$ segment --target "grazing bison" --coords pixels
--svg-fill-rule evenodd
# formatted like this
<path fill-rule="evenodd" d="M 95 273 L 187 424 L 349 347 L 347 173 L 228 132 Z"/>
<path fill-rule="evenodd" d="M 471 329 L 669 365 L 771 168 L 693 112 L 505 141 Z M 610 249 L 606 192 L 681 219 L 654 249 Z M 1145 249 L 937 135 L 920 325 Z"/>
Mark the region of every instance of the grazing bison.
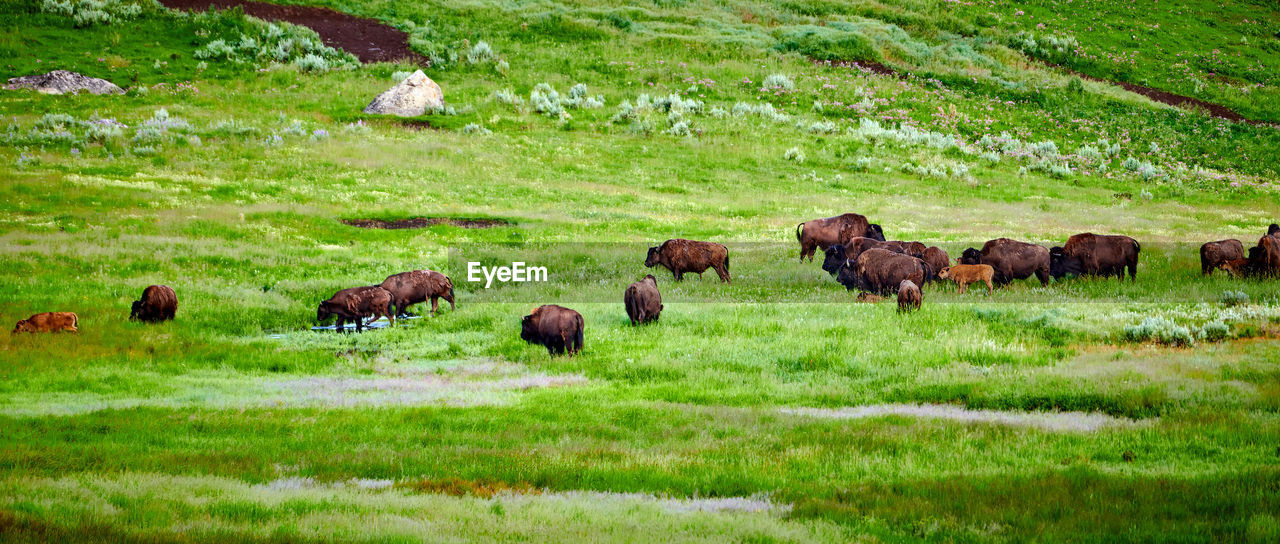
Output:
<path fill-rule="evenodd" d="M 836 244 L 826 248 L 822 269 L 834 276 L 845 261 L 855 260 L 866 250 L 876 248 L 909 255 L 921 259 L 927 250 L 920 242 L 887 241 L 864 237 L 854 237 L 841 244 Z"/>
<path fill-rule="evenodd" d="M 12 333 L 27 332 L 31 333 L 42 332 L 58 332 L 62 331 L 73 332 L 78 332 L 78 316 L 71 312 L 44 312 L 35 314 L 28 318 L 17 322 Z"/>
<path fill-rule="evenodd" d="M 146 322 L 158 322 L 174 319 L 178 305 L 176 294 L 172 288 L 164 285 L 152 285 L 145 288 L 140 299 L 132 303 L 130 319 L 138 320 Z"/>
<path fill-rule="evenodd" d="M 811 261 L 817 249 L 826 249 L 832 245 L 842 243 L 854 237 L 866 237 L 881 241 L 885 239 L 880 225 L 870 223 L 865 216 L 854 213 L 846 213 L 838 216 L 812 220 L 798 224 L 796 228 L 796 236 L 801 247 L 800 260 L 807 258 Z"/>
<path fill-rule="evenodd" d="M 900 282 L 898 289 L 897 296 L 898 312 L 902 312 L 915 310 L 920 308 L 922 301 L 922 295 L 920 289 L 917 284 L 907 279 L 905 279 Z"/>
<path fill-rule="evenodd" d="M 658 320 L 663 307 L 660 293 L 656 285 L 656 278 L 652 275 L 646 275 L 643 279 L 630 285 L 624 293 L 624 304 L 632 326 Z"/>
<path fill-rule="evenodd" d="M 1201 246 L 1200 251 L 1201 266 L 1203 275 L 1209 275 L 1224 263 L 1245 257 L 1243 245 L 1238 239 L 1227 239 L 1218 241 L 1208 242 Z"/>
<path fill-rule="evenodd" d="M 951 265 L 951 261 L 949 255 L 943 250 L 935 246 L 932 246 L 925 249 L 922 259 L 929 265 L 931 270 L 937 273 Z"/>
<path fill-rule="evenodd" d="M 455 310 L 454 295 L 454 287 L 450 279 L 442 273 L 430 270 L 414 270 L 389 276 L 379 285 L 391 295 L 391 308 L 397 318 L 408 315 L 407 307 L 430 299 L 432 316 L 438 311 L 438 301 L 442 298 L 449 302 L 451 310 Z"/>
<path fill-rule="evenodd" d="M 959 260 L 959 264 L 988 264 L 994 269 L 994 281 L 996 285 L 1004 285 L 1015 279 L 1025 279 L 1035 275 L 1043 285 L 1047 285 L 1050 277 L 1050 259 L 1049 250 L 1040 245 L 1023 242 L 1005 238 L 998 238 L 985 243 L 982 249 L 969 248 L 965 250 Z"/>
<path fill-rule="evenodd" d="M 726 247 L 722 244 L 682 239 L 671 239 L 655 247 L 650 247 L 644 264 L 647 268 L 660 265 L 672 271 L 675 281 L 682 281 L 684 272 L 692 272 L 700 275 L 710 268 L 715 270 L 722 282 L 731 282 L 729 271 L 729 258 Z"/>
<path fill-rule="evenodd" d="M 1272 236 L 1280 236 L 1280 224 L 1272 223 L 1268 229 L 1267 235 Z"/>
<path fill-rule="evenodd" d="M 993 286 L 994 270 L 991 266 L 983 264 L 973 265 L 967 265 L 962 264 L 944 268 L 940 270 L 937 276 L 940 279 L 951 279 L 957 282 L 959 286 L 959 294 L 963 294 L 968 284 L 981 281 L 987 285 L 990 295 L 993 291 Z"/>
<path fill-rule="evenodd" d="M 1224 266 L 1227 270 L 1238 276 L 1273 277 L 1280 275 L 1280 236 L 1267 235 L 1261 237 L 1257 245 L 1249 249 L 1247 259 L 1227 262 Z"/>
<path fill-rule="evenodd" d="M 523 317 L 522 322 L 521 338 L 528 343 L 546 346 L 549 354 L 554 355 L 567 353 L 571 355 L 578 353 L 584 346 L 584 319 L 579 313 L 571 309 L 555 305 L 543 305 L 533 310 L 530 314 Z"/>
<path fill-rule="evenodd" d="M 1126 268 L 1131 280 L 1135 280 L 1140 248 L 1139 243 L 1131 237 L 1116 235 L 1098 235 L 1091 233 L 1082 233 L 1070 237 L 1064 246 L 1051 248 L 1050 253 L 1050 271 L 1053 278 L 1061 278 L 1066 275 L 1117 276 L 1123 280 Z"/>
<path fill-rule="evenodd" d="M 837 281 L 850 290 L 856 289 L 883 295 L 887 295 L 899 286 L 903 279 L 908 279 L 917 285 L 922 284 L 925 277 L 931 275 L 928 265 L 921 260 L 907 255 L 877 248 L 873 248 L 862 253 L 856 261 L 847 261 L 837 274 Z"/>
<path fill-rule="evenodd" d="M 369 316 L 368 324 L 385 315 L 394 326 L 394 314 L 391 310 L 391 294 L 378 285 L 372 285 L 341 290 L 334 294 L 330 299 L 320 302 L 317 311 L 317 320 L 322 322 L 333 316 L 338 317 L 334 329 L 341 330 L 348 321 L 355 323 L 357 331 L 361 331 L 366 324 L 362 319 Z"/>

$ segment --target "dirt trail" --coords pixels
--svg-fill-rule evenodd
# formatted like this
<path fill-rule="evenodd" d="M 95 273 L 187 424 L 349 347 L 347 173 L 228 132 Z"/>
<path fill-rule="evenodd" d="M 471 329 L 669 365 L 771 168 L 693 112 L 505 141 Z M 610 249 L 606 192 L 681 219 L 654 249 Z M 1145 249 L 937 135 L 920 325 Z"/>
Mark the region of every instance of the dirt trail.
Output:
<path fill-rule="evenodd" d="M 407 34 L 384 23 L 373 19 L 358 17 L 326 8 L 278 5 L 244 0 L 160 0 L 161 4 L 171 9 L 201 11 L 212 8 L 227 9 L 237 6 L 241 7 L 245 14 L 268 20 L 281 20 L 307 27 L 317 32 L 326 45 L 348 51 L 365 63 L 404 60 L 425 66 L 428 60 L 409 49 Z"/>

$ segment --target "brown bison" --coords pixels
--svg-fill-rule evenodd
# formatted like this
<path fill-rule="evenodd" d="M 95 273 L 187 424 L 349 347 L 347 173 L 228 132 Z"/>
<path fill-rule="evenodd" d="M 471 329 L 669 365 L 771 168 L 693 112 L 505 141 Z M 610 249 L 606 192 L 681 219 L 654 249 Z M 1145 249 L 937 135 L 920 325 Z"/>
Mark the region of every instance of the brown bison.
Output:
<path fill-rule="evenodd" d="M 796 236 L 801 248 L 800 257 L 802 261 L 807 257 L 811 262 L 817 249 L 826 249 L 832 245 L 842 243 L 854 237 L 866 237 L 881 241 L 885 240 L 881 227 L 877 224 L 870 223 L 865 216 L 854 213 L 846 213 L 838 216 L 812 220 L 796 225 Z"/>
<path fill-rule="evenodd" d="M 528 343 L 544 345 L 551 355 L 566 354 L 573 355 L 580 351 L 584 344 L 584 319 L 577 311 L 556 305 L 543 305 L 533 310 L 530 314 L 523 317 L 522 322 L 521 338 Z"/>
<path fill-rule="evenodd" d="M 823 270 L 834 276 L 846 260 L 855 260 L 866 250 L 876 248 L 909 255 L 920 258 L 926 250 L 922 243 L 916 242 L 891 241 L 879 240 L 866 237 L 854 237 L 843 243 L 830 246 L 824 250 Z"/>
<path fill-rule="evenodd" d="M 1243 245 L 1238 239 L 1227 239 L 1218 241 L 1208 242 L 1202 245 L 1200 249 L 1200 255 L 1202 274 L 1209 275 L 1224 263 L 1245 257 Z"/>
<path fill-rule="evenodd" d="M 684 272 L 692 272 L 700 275 L 710 268 L 715 270 L 722 282 L 731 282 L 729 271 L 729 258 L 726 247 L 722 244 L 682 239 L 671 239 L 655 247 L 650 247 L 644 264 L 648 268 L 660 265 L 672 271 L 675 281 L 682 281 Z"/>
<path fill-rule="evenodd" d="M 1025 279 L 1035 275 L 1043 285 L 1047 285 L 1050 277 L 1050 257 L 1049 250 L 1043 246 L 1005 238 L 998 238 L 985 243 L 982 249 L 967 248 L 958 260 L 959 264 L 986 264 L 992 266 L 994 273 L 994 281 L 996 285 L 1004 285 L 1015 279 Z"/>
<path fill-rule="evenodd" d="M 1248 258 L 1224 263 L 1223 268 L 1238 276 L 1273 277 L 1280 275 L 1280 236 L 1267 235 L 1260 238 L 1257 245 L 1249 249 Z"/>
<path fill-rule="evenodd" d="M 71 312 L 44 312 L 35 314 L 28 318 L 17 322 L 12 333 L 27 332 L 31 333 L 42 332 L 58 332 L 62 331 L 73 332 L 78 332 L 78 316 Z"/>
<path fill-rule="evenodd" d="M 385 316 L 394 326 L 394 314 L 391 310 L 391 294 L 377 284 L 340 290 L 329 299 L 319 303 L 317 311 L 317 320 L 322 322 L 333 316 L 338 317 L 334 329 L 342 330 L 346 322 L 355 322 L 357 332 L 361 331 L 365 325 Z M 366 317 L 370 318 L 367 323 L 362 320 Z"/>
<path fill-rule="evenodd" d="M 1123 280 L 1126 268 L 1131 280 L 1136 280 L 1136 273 L 1140 249 L 1139 243 L 1131 237 L 1116 235 L 1098 235 L 1091 233 L 1082 233 L 1070 237 L 1064 246 L 1051 248 L 1050 253 L 1050 273 L 1056 279 L 1069 275 L 1109 277 L 1115 275 Z"/>
<path fill-rule="evenodd" d="M 900 282 L 897 293 L 897 303 L 899 312 L 912 311 L 920 308 L 922 301 L 922 295 L 920 289 L 917 284 L 908 279 L 905 279 Z"/>
<path fill-rule="evenodd" d="M 1269 225 L 1267 235 L 1272 236 L 1280 236 L 1280 224 L 1273 223 Z"/>
<path fill-rule="evenodd" d="M 164 285 L 152 285 L 145 288 L 140 299 L 132 303 L 130 319 L 148 322 L 158 322 L 174 319 L 178 305 L 176 294 L 172 288 Z"/>
<path fill-rule="evenodd" d="M 837 274 L 837 281 L 850 290 L 856 289 L 886 296 L 899 286 L 902 281 L 908 279 L 917 285 L 923 284 L 924 278 L 932 274 L 925 262 L 915 257 L 878 248 L 873 248 L 862 253 L 856 261 L 847 261 Z"/>
<path fill-rule="evenodd" d="M 451 310 L 455 310 L 454 295 L 454 287 L 450 279 L 442 273 L 430 270 L 414 270 L 389 276 L 379 285 L 391 295 L 391 308 L 397 317 L 409 315 L 407 308 L 414 304 L 430 300 L 432 316 L 438 311 L 438 301 L 442 298 L 449 302 Z"/>
<path fill-rule="evenodd" d="M 952 265 L 949 255 L 939 247 L 933 246 L 926 248 L 921 258 L 927 263 L 935 274 Z"/>
<path fill-rule="evenodd" d="M 663 307 L 661 295 L 656 285 L 656 278 L 652 275 L 646 275 L 643 279 L 630 285 L 624 293 L 624 305 L 632 326 L 658 320 Z"/>
<path fill-rule="evenodd" d="M 975 265 L 967 265 L 962 264 L 944 268 L 940 270 L 937 276 L 940 279 L 951 279 L 957 282 L 959 286 L 959 294 L 963 294 L 968 284 L 983 281 L 987 286 L 990 295 L 993 291 L 993 286 L 994 270 L 991 266 L 983 264 Z"/>

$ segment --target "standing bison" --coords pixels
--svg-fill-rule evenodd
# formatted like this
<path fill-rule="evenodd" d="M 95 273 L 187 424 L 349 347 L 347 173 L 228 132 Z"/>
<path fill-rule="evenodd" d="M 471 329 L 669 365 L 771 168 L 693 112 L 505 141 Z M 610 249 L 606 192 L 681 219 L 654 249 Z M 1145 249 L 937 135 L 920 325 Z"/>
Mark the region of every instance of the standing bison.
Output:
<path fill-rule="evenodd" d="M 35 314 L 28 318 L 17 322 L 11 333 L 15 334 L 25 332 L 29 333 L 46 332 L 78 332 L 78 316 L 71 312 L 44 312 Z"/>
<path fill-rule="evenodd" d="M 924 278 L 933 275 L 925 262 L 915 257 L 878 248 L 874 248 L 863 252 L 856 260 L 847 261 L 837 274 L 837 281 L 850 290 L 856 289 L 881 295 L 887 295 L 897 289 L 903 280 L 910 280 L 918 286 L 924 283 Z"/>
<path fill-rule="evenodd" d="M 1228 239 L 1219 241 L 1207 242 L 1200 247 L 1200 255 L 1202 275 L 1208 275 L 1228 261 L 1243 259 L 1245 255 L 1242 243 L 1235 239 Z"/>
<path fill-rule="evenodd" d="M 584 346 L 584 319 L 579 313 L 571 309 L 555 305 L 543 305 L 533 310 L 530 314 L 523 317 L 522 321 L 521 338 L 528 343 L 544 345 L 551 355 L 567 354 L 572 355 L 578 353 Z"/>
<path fill-rule="evenodd" d="M 1280 274 L 1280 236 L 1274 235 L 1262 236 L 1257 245 L 1249 249 L 1247 259 L 1240 259 L 1224 263 L 1223 268 L 1237 276 L 1274 277 Z"/>
<path fill-rule="evenodd" d="M 822 269 L 834 276 L 846 260 L 855 260 L 866 250 L 876 248 L 909 255 L 921 259 L 927 250 L 920 242 L 887 241 L 864 237 L 854 237 L 842 243 L 833 245 L 826 248 Z"/>
<path fill-rule="evenodd" d="M 899 312 L 905 312 L 915 310 L 920 308 L 922 303 L 922 294 L 917 284 L 908 279 L 905 279 L 900 282 L 897 293 L 897 303 Z"/>
<path fill-rule="evenodd" d="M 132 303 L 130 319 L 153 323 L 174 319 L 178 305 L 176 294 L 172 288 L 164 285 L 152 285 L 145 288 L 140 299 Z"/>
<path fill-rule="evenodd" d="M 449 302 L 451 310 L 457 309 L 454 302 L 454 287 L 450 279 L 442 273 L 430 270 L 414 270 L 389 276 L 379 285 L 391 295 L 391 308 L 397 318 L 408 315 L 407 307 L 430 299 L 432 316 L 438 311 L 438 301 L 442 298 Z"/>
<path fill-rule="evenodd" d="M 1026 279 L 1034 275 L 1040 280 L 1042 286 L 1047 285 L 1050 277 L 1050 257 L 1049 250 L 1043 246 L 1005 238 L 998 238 L 985 243 L 982 249 L 968 248 L 962 253 L 958 264 L 986 264 L 992 266 L 994 273 L 994 282 L 998 285 L 1005 285 L 1015 279 Z"/>
<path fill-rule="evenodd" d="M 394 314 L 391 310 L 391 294 L 377 285 L 345 289 L 337 292 L 329 299 L 319 303 L 317 311 L 317 321 L 323 322 L 330 317 L 338 317 L 334 329 L 342 330 L 346 322 L 354 322 L 358 332 L 367 324 L 362 318 L 369 317 L 368 324 L 385 315 L 394 326 Z"/>
<path fill-rule="evenodd" d="M 930 246 L 924 250 L 922 259 L 927 263 L 935 275 L 941 272 L 942 270 L 951 266 L 951 261 L 949 256 L 945 251 L 938 247 L 934 246 Z"/>
<path fill-rule="evenodd" d="M 1140 249 L 1139 243 L 1131 237 L 1115 235 L 1098 235 L 1091 233 L 1082 233 L 1070 237 L 1064 246 L 1051 248 L 1050 253 L 1050 270 L 1053 277 L 1058 279 L 1068 275 L 1109 277 L 1116 276 L 1123 279 L 1126 269 L 1131 280 L 1136 280 L 1136 273 Z"/>
<path fill-rule="evenodd" d="M 838 216 L 812 220 L 798 224 L 796 228 L 796 237 L 801 246 L 800 257 L 802 261 L 807 258 L 811 261 L 817 249 L 825 250 L 832 245 L 843 243 L 853 237 L 866 237 L 881 241 L 885 240 L 881 227 L 877 224 L 870 223 L 865 216 L 854 213 L 846 213 Z"/>
<path fill-rule="evenodd" d="M 684 272 L 692 272 L 700 275 L 708 269 L 714 269 L 722 282 L 731 282 L 729 271 L 729 259 L 726 248 L 723 244 L 682 239 L 670 239 L 658 246 L 649 248 L 645 263 L 645 267 L 663 266 L 673 273 L 675 281 L 682 281 Z"/>
<path fill-rule="evenodd" d="M 646 275 L 643 279 L 630 285 L 624 293 L 624 305 L 632 326 L 658 320 L 663 307 L 661 295 L 656 285 L 656 278 L 652 275 Z"/>

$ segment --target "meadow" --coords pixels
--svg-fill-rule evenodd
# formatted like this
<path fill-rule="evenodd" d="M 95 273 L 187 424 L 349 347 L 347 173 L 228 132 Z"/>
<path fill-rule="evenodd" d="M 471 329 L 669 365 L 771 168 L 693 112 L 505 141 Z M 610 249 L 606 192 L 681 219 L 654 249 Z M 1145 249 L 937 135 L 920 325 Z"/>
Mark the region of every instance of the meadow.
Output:
<path fill-rule="evenodd" d="M 115 81 L 127 94 L 56 96 L 0 90 L 0 315 L 7 324 L 41 311 L 76 311 L 79 334 L 0 335 L 0 540 L 19 542 L 641 541 L 1276 542 L 1280 526 L 1280 298 L 1274 281 L 1199 274 L 1201 242 L 1236 237 L 1251 247 L 1280 216 L 1280 97 L 1275 94 L 1280 14 L 1272 4 L 1165 3 L 880 1 L 570 3 L 301 1 L 383 21 L 405 31 L 447 99 L 447 110 L 409 120 L 360 114 L 366 103 L 419 67 L 406 62 L 360 64 L 302 27 L 261 22 L 234 11 L 192 15 L 133 0 L 16 1 L 0 4 L 0 65 L 8 78 L 61 68 Z M 925 285 L 923 309 L 901 315 L 892 302 L 862 303 L 813 263 L 797 261 L 796 223 L 853 210 L 884 226 L 886 236 L 959 251 L 1000 235 L 1055 246 L 1081 231 L 1129 234 L 1144 245 L 1136 282 L 1080 278 L 958 293 L 950 282 Z M 447 272 L 459 286 L 458 308 L 355 335 L 313 330 L 316 304 L 341 288 L 377 283 L 389 274 L 424 267 Z M 675 237 L 717 241 L 731 247 L 733 284 L 643 268 L 645 248 Z M 564 303 L 586 316 L 586 350 L 557 359 L 519 339 L 520 318 L 541 303 Z M 546 260 L 553 282 L 488 290 L 462 283 L 468 255 Z M 1230 121 L 1167 105 L 1064 69 L 1221 103 L 1256 123 Z M 653 272 L 666 304 L 659 323 L 631 328 L 621 302 L 625 286 Z M 128 321 L 129 304 L 148 284 L 172 285 L 180 300 L 177 320 L 155 326 Z M 502 220 L 490 228 L 367 229 L 342 220 L 422 217 Z"/>

